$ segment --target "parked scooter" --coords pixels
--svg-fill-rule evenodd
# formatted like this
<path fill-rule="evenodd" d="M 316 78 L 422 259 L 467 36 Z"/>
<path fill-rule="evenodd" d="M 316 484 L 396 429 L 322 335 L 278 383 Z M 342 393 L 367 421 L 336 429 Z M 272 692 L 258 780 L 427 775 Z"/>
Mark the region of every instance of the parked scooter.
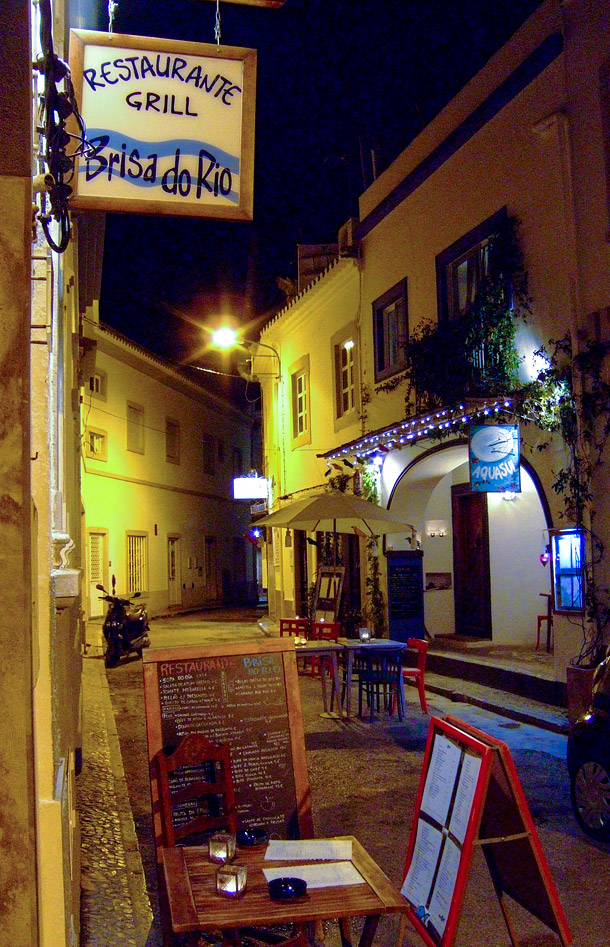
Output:
<path fill-rule="evenodd" d="M 106 647 L 104 658 L 106 667 L 116 667 L 122 655 L 134 652 L 141 658 L 143 649 L 151 644 L 148 635 L 149 625 L 145 603 L 135 605 L 131 600 L 140 596 L 140 592 L 133 593 L 132 599 L 116 597 L 116 577 L 112 575 L 112 595 L 101 584 L 97 584 L 96 588 L 105 594 L 99 597 L 110 604 L 103 625 L 103 631 Z"/>

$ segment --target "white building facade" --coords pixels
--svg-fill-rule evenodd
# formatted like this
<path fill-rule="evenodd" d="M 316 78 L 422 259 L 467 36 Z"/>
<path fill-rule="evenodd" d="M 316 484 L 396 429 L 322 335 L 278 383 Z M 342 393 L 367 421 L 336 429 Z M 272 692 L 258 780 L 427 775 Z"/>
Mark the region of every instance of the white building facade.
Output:
<path fill-rule="evenodd" d="M 101 616 L 105 606 L 95 585 L 110 589 L 114 575 L 118 594 L 142 593 L 151 615 L 229 603 L 235 604 L 256 601 L 255 547 L 248 541 L 249 506 L 233 499 L 233 478 L 249 471 L 251 463 L 251 418 L 185 375 L 108 328 L 90 322 L 88 330 L 92 344 L 88 371 L 82 376 L 82 465 L 83 545 L 86 550 L 85 600 L 89 617 Z"/>
<path fill-rule="evenodd" d="M 574 352 L 589 337 L 607 343 L 610 299 L 609 195 L 610 167 L 610 11 L 606 3 L 547 1 L 360 198 L 360 216 L 339 233 L 339 260 L 271 321 L 260 339 L 277 350 L 281 363 L 281 381 L 264 380 L 264 423 L 267 472 L 273 482 L 272 508 L 360 467 L 366 469 L 375 459 L 380 502 L 413 528 L 385 538 L 378 551 L 383 576 L 392 553 L 415 551 L 422 560 L 423 620 L 431 634 L 465 635 L 504 645 L 534 645 L 538 615 L 546 609 L 542 595 L 550 590 L 550 569 L 539 561 L 549 542 L 549 530 L 566 524 L 562 502 L 553 488 L 555 473 L 567 462 L 564 441 L 531 423 L 521 427 L 521 492 L 508 501 L 499 493 L 473 495 L 469 485 L 468 428 L 497 417 L 511 424 L 510 406 L 498 397 L 483 397 L 423 414 L 406 401 L 404 343 L 425 325 L 447 325 L 463 314 L 485 267 L 491 239 L 514 220 L 532 302 L 525 324 L 517 319 L 516 345 L 521 383 L 534 379 L 542 366 L 536 351 L 568 333 Z M 293 614 L 303 599 L 299 585 L 310 583 L 315 572 L 315 547 L 289 544 L 274 529 L 268 549 L 270 602 L 278 614 Z M 565 665 L 580 648 L 579 624 L 557 614 L 555 622 L 556 679 L 565 681 Z M 607 535 L 607 491 L 602 487 L 594 497 L 597 530 Z M 438 428 L 453 421 L 459 433 L 437 438 Z M 360 586 L 364 598 L 365 562 L 360 550 Z"/>

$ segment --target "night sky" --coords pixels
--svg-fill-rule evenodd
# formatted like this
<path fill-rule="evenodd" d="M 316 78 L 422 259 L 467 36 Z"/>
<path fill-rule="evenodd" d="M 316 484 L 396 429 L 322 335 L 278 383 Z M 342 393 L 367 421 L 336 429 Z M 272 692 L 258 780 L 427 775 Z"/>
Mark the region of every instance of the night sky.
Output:
<path fill-rule="evenodd" d="M 100 309 L 102 320 L 148 348 L 175 361 L 185 358 L 199 346 L 197 325 L 229 310 L 243 324 L 256 325 L 283 302 L 275 277 L 296 278 L 296 243 L 336 242 L 338 228 L 357 211 L 357 198 L 372 177 L 371 150 L 375 152 L 378 173 L 382 171 L 536 8 L 541 0 L 288 0 L 281 10 L 221 2 L 222 44 L 258 49 L 254 210 L 254 223 L 224 222 L 143 215 L 108 214 Z M 113 31 L 213 43 L 216 5 L 205 0 L 119 0 Z M 107 29 L 106 2 L 96 21 L 85 24 L 87 29 Z"/>

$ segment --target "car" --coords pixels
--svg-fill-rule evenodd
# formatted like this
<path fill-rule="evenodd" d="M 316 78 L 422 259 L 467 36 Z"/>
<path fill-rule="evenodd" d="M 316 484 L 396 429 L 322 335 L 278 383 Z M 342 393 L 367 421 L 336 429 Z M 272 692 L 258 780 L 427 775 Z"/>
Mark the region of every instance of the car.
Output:
<path fill-rule="evenodd" d="M 586 713 L 572 725 L 568 740 L 567 753 L 567 762 L 571 788 L 571 802 L 575 817 L 582 830 L 590 837 L 599 842 L 610 842 L 610 654 L 597 667 L 594 675 L 591 705 Z"/>

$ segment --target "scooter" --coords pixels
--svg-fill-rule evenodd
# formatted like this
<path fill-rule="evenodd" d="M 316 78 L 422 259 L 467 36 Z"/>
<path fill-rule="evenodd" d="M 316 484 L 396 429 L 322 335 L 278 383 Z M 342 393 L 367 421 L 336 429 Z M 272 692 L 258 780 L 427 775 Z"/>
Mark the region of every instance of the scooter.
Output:
<path fill-rule="evenodd" d="M 117 666 L 122 655 L 134 652 L 141 658 L 143 649 L 151 644 L 148 635 L 149 628 L 148 616 L 144 602 L 135 606 L 131 600 L 140 596 L 140 592 L 134 593 L 131 599 L 116 597 L 116 577 L 112 575 L 112 595 L 101 584 L 97 584 L 96 588 L 105 594 L 99 597 L 110 604 L 103 625 L 103 633 L 106 645 L 104 658 L 106 667 L 111 668 Z"/>

